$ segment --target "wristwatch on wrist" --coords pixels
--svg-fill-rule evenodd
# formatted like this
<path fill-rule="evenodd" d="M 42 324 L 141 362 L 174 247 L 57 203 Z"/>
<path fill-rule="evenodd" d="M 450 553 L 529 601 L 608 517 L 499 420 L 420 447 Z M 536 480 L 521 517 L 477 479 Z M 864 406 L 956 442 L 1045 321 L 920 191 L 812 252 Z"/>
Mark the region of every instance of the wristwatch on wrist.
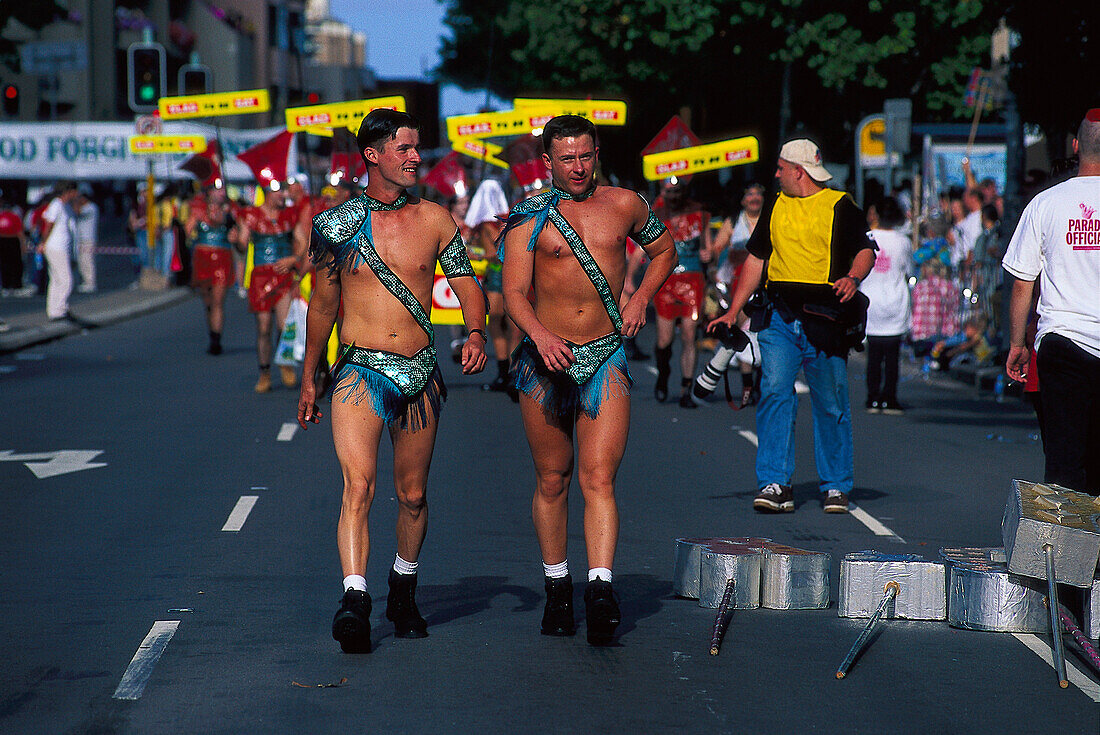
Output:
<path fill-rule="evenodd" d="M 846 276 L 855 282 L 855 284 L 857 288 L 861 285 L 862 279 L 856 276 L 850 274 Z"/>

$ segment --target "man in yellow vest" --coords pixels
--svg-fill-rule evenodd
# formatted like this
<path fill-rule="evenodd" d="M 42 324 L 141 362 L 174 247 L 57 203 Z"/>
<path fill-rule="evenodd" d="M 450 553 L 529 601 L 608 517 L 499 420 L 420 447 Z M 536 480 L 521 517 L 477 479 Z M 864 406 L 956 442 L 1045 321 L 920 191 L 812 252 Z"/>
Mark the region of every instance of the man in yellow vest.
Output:
<path fill-rule="evenodd" d="M 831 176 L 823 166 L 819 147 L 808 139 L 796 139 L 782 146 L 776 172 L 781 193 L 764 211 L 747 245 L 749 253 L 727 313 L 708 324 L 708 332 L 722 323 L 731 328 L 751 295 L 763 282 L 768 304 L 757 317 L 763 372 L 760 403 L 757 408 L 758 449 L 755 467 L 759 491 L 753 507 L 760 512 L 789 512 L 794 510 L 791 480 L 794 469 L 794 436 L 797 396 L 793 385 L 800 369 L 804 371 L 812 400 L 815 458 L 825 513 L 846 513 L 853 480 L 852 434 L 846 360 L 848 351 L 859 340 L 861 304 L 863 323 L 866 315 L 866 297 L 857 296 L 859 284 L 875 264 L 875 247 L 861 210 L 847 194 L 824 187 Z"/>

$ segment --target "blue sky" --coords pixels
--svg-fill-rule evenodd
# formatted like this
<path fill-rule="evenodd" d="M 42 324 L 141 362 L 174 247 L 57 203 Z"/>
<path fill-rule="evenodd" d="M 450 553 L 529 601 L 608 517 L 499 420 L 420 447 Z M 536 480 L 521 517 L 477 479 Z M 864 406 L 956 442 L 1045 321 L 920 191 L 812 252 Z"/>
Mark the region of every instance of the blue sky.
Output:
<path fill-rule="evenodd" d="M 443 25 L 444 6 L 435 0 L 331 0 L 330 15 L 367 35 L 367 63 L 381 78 L 411 78 L 430 79 L 432 70 L 438 65 L 440 40 L 450 30 Z M 441 112 L 443 116 L 475 112 L 484 104 L 484 92 L 469 93 L 448 84 L 441 91 Z"/>

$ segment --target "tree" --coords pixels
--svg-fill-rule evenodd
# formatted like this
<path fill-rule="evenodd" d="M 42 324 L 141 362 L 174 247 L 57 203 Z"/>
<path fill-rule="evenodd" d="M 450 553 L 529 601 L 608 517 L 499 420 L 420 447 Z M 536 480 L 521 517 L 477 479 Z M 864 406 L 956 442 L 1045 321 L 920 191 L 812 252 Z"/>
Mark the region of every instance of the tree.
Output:
<path fill-rule="evenodd" d="M 989 35 L 1001 13 L 996 4 L 979 0 L 842 0 L 829 4 L 800 0 L 564 0 L 549 5 L 515 0 L 439 0 L 447 5 L 445 20 L 455 35 L 443 43 L 440 76 L 465 87 L 487 85 L 498 94 L 604 95 L 627 98 L 632 123 L 621 137 L 627 150 L 620 164 L 637 167 L 637 151 L 670 115 L 688 106 L 693 127 L 705 139 L 752 133 L 760 139 L 767 158 L 778 149 L 782 92 L 788 91 L 793 132 L 801 130 L 817 136 L 833 160 L 850 154 L 853 128 L 864 115 L 881 110 L 885 97 L 912 96 L 917 120 L 965 119 L 963 97 L 970 68 L 988 62 Z"/>

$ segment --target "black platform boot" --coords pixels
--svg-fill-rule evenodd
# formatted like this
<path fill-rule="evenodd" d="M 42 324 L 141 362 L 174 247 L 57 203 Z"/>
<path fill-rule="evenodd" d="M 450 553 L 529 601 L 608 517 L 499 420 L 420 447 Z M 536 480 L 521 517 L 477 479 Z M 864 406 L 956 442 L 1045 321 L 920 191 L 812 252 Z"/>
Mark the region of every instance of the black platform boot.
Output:
<path fill-rule="evenodd" d="M 415 600 L 415 592 L 417 581 L 417 574 L 402 575 L 391 569 L 389 575 L 389 594 L 387 600 L 386 618 L 395 624 L 395 637 L 412 639 L 427 637 L 426 622 L 420 615 Z"/>
<path fill-rule="evenodd" d="M 568 636 L 575 634 L 575 623 L 572 603 L 573 591 L 571 577 L 567 576 L 560 578 L 545 577 L 546 602 L 540 631 L 543 635 Z"/>
<path fill-rule="evenodd" d="M 342 650 L 346 653 L 369 653 L 371 649 L 370 628 L 370 616 L 372 608 L 371 598 L 367 592 L 353 589 L 347 589 L 341 601 L 340 607 L 334 617 L 332 629 L 332 637 L 340 643 Z"/>
<path fill-rule="evenodd" d="M 610 582 L 597 579 L 587 583 L 584 598 L 586 610 L 587 638 L 589 644 L 596 646 L 608 645 L 612 642 L 615 630 L 620 623 L 621 617 L 619 606 Z"/>
<path fill-rule="evenodd" d="M 655 360 L 658 373 L 654 390 L 655 399 L 659 402 L 664 402 L 668 396 L 668 385 L 671 369 L 670 365 L 672 349 L 671 345 L 664 347 L 655 347 L 654 352 Z"/>

